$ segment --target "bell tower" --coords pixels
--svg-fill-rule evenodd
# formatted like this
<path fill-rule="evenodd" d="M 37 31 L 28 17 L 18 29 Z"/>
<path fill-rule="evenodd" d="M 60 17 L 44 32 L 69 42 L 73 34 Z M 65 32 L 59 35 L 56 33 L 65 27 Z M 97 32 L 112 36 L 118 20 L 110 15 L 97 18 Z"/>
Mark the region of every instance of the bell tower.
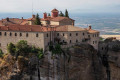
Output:
<path fill-rule="evenodd" d="M 57 17 L 58 17 L 58 15 L 59 11 L 57 9 L 53 9 L 51 12 L 51 16 L 52 18 Z"/>

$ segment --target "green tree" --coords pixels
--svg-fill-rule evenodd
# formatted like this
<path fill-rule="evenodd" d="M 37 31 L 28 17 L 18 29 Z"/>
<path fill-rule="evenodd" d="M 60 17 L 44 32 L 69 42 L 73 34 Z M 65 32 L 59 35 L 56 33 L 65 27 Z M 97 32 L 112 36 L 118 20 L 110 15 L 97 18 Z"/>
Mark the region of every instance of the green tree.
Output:
<path fill-rule="evenodd" d="M 22 56 L 27 56 L 29 52 L 30 52 L 29 47 L 27 43 L 27 41 L 23 40 L 19 40 L 21 41 L 17 42 L 16 47 L 16 53 L 18 57 L 19 55 Z"/>
<path fill-rule="evenodd" d="M 37 13 L 34 23 L 36 25 L 41 25 L 41 23 L 40 18 L 38 13 Z"/>
<path fill-rule="evenodd" d="M 15 45 L 13 43 L 9 43 L 7 47 L 7 51 L 13 56 L 15 55 Z"/>
<path fill-rule="evenodd" d="M 65 13 L 65 17 L 68 17 L 69 19 L 69 14 L 66 8 Z"/>
<path fill-rule="evenodd" d="M 61 10 L 59 16 L 64 17 L 64 14 L 62 12 Z"/>
<path fill-rule="evenodd" d="M 49 16 L 51 16 L 49 12 L 48 15 Z"/>
<path fill-rule="evenodd" d="M 0 50 L 0 57 L 4 56 L 3 55 L 3 53 L 1 49 Z"/>

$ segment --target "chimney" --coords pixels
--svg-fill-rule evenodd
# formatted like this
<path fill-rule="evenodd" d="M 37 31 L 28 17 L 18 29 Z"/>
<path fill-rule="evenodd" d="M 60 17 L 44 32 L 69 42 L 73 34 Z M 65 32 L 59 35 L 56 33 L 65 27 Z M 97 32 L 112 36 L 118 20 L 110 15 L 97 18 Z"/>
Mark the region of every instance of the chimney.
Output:
<path fill-rule="evenodd" d="M 91 25 L 90 27 L 89 25 L 89 30 L 92 29 Z"/>
<path fill-rule="evenodd" d="M 9 21 L 9 18 L 7 16 L 6 20 Z"/>
<path fill-rule="evenodd" d="M 32 18 L 35 18 L 35 15 L 32 15 Z"/>
<path fill-rule="evenodd" d="M 46 19 L 47 17 L 47 13 L 45 13 L 47 12 L 43 13 L 43 18 Z"/>

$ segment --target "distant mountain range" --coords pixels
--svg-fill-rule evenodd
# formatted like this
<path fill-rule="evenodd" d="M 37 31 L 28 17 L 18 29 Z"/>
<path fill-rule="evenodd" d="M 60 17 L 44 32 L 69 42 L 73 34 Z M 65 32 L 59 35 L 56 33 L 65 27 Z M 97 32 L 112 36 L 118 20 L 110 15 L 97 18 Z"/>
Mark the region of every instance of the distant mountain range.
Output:
<path fill-rule="evenodd" d="M 115 14 L 105 13 L 104 14 L 100 13 L 93 13 L 95 14 L 91 13 L 80 13 L 82 14 L 77 13 L 73 13 L 69 15 L 71 16 L 70 17 L 74 19 L 75 21 L 75 25 L 78 26 L 86 28 L 86 26 L 87 28 L 90 24 L 92 27 L 93 28 L 100 31 L 102 35 L 103 34 L 107 34 L 116 35 L 120 34 L 120 16 L 119 14 Z M 28 18 L 32 16 L 32 13 L 0 13 L 0 19 L 8 17 L 13 18 L 22 18 L 20 17 Z M 43 14 L 40 14 L 40 17 L 43 17 Z"/>

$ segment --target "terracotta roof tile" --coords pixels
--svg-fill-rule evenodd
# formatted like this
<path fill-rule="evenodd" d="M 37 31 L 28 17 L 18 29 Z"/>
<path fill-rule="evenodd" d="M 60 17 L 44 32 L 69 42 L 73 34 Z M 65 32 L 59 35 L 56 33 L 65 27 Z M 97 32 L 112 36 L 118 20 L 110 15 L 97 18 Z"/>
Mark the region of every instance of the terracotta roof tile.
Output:
<path fill-rule="evenodd" d="M 60 26 L 56 27 L 56 31 L 87 31 L 87 30 L 83 28 L 77 27 L 70 25 L 66 25 L 64 26 Z"/>
<path fill-rule="evenodd" d="M 91 29 L 90 30 L 89 28 L 88 33 L 99 33 L 99 31 Z"/>
<path fill-rule="evenodd" d="M 53 21 L 59 21 L 66 20 L 70 20 L 75 21 L 73 19 L 66 17 L 56 17 L 50 20 Z"/>
<path fill-rule="evenodd" d="M 0 26 L 0 31 L 21 31 L 34 32 L 46 32 L 51 30 L 51 29 L 43 26 L 35 25 L 11 25 L 7 26 Z"/>
<path fill-rule="evenodd" d="M 58 10 L 56 9 L 54 9 L 50 12 L 58 12 Z"/>

